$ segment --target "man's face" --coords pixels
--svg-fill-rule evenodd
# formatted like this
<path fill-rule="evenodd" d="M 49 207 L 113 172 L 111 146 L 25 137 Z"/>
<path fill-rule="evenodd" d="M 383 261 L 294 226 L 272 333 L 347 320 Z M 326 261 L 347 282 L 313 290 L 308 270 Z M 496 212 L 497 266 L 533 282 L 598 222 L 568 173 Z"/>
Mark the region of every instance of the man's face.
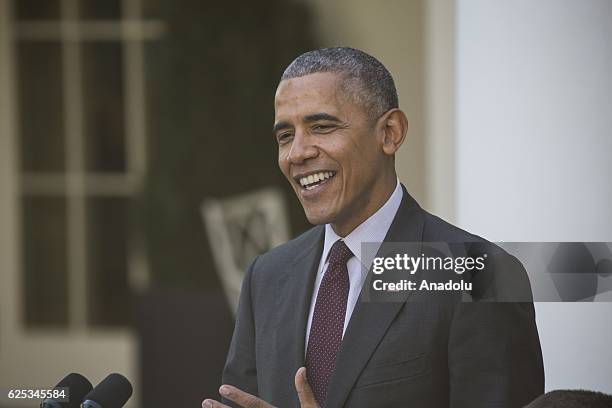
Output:
<path fill-rule="evenodd" d="M 377 184 L 377 177 L 382 176 L 384 168 L 389 165 L 389 157 L 384 154 L 382 147 L 382 137 L 376 133 L 376 121 L 369 117 L 362 106 L 358 105 L 341 88 L 341 77 L 332 73 L 317 73 L 296 78 L 280 81 L 275 98 L 275 120 L 274 131 L 279 147 L 278 163 L 281 170 L 292 186 L 304 209 L 309 222 L 316 224 L 331 223 L 336 231 L 350 225 L 348 232 L 375 211 L 378 204 L 375 194 L 381 190 Z"/>

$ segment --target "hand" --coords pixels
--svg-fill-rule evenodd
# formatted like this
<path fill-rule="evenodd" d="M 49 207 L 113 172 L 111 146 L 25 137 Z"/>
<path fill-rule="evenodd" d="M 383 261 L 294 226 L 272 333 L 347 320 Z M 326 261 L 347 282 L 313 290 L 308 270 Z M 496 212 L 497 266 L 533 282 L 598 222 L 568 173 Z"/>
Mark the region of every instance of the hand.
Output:
<path fill-rule="evenodd" d="M 274 408 L 273 406 L 264 401 L 233 386 L 224 384 L 220 387 L 219 392 L 223 397 L 232 401 L 244 408 Z M 295 385 L 302 408 L 319 408 L 306 377 L 306 369 L 302 367 L 296 372 L 295 379 Z M 231 408 L 226 405 L 211 399 L 207 399 L 202 402 L 202 408 Z"/>
<path fill-rule="evenodd" d="M 299 398 L 301 408 L 320 408 L 315 398 L 311 388 L 307 380 L 305 367 L 301 367 L 296 373 L 295 378 L 295 386 Z"/>

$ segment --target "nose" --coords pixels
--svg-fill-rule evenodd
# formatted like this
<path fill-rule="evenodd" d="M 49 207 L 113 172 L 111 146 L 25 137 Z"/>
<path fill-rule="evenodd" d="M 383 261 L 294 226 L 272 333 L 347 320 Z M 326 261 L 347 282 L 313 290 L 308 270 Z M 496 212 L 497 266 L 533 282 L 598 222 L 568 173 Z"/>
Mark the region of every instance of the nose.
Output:
<path fill-rule="evenodd" d="M 312 143 L 312 139 L 308 134 L 301 132 L 297 132 L 294 136 L 290 150 L 288 154 L 287 159 L 291 164 L 303 164 L 306 160 L 317 157 L 319 152 L 317 147 Z"/>

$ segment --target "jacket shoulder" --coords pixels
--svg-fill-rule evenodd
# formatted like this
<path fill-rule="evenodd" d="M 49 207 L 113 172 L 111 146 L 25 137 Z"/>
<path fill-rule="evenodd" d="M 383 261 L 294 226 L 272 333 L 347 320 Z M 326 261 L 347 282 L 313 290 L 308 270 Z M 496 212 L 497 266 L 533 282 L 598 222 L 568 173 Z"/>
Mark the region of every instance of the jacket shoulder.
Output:
<path fill-rule="evenodd" d="M 425 221 L 423 235 L 423 242 L 442 242 L 459 244 L 465 254 L 474 257 L 485 255 L 487 259 L 485 270 L 471 273 L 471 280 L 473 284 L 472 297 L 476 300 L 487 300 L 529 302 L 533 300 L 529 278 L 522 263 L 515 257 L 498 245 L 449 223 L 438 217 L 425 212 Z"/>
<path fill-rule="evenodd" d="M 319 225 L 312 228 L 289 241 L 274 248 L 258 256 L 254 262 L 253 268 L 256 273 L 263 273 L 259 271 L 277 271 L 281 268 L 292 265 L 299 257 L 304 255 L 315 249 L 314 247 L 321 244 L 324 236 L 324 227 Z"/>
<path fill-rule="evenodd" d="M 423 238 L 424 243 L 425 242 L 488 242 L 483 238 L 464 230 L 422 209 L 424 215 L 425 223 L 424 221 Z"/>

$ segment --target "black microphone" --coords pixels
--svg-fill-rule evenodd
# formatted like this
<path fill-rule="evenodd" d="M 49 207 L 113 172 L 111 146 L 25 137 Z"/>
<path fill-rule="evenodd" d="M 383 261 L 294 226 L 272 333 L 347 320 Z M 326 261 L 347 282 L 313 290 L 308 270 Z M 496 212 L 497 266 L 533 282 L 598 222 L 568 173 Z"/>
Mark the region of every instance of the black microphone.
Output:
<path fill-rule="evenodd" d="M 93 387 L 87 378 L 77 373 L 71 373 L 64 377 L 53 389 L 62 392 L 58 389 L 63 388 L 69 389 L 67 393 L 64 397 L 68 397 L 66 402 L 61 400 L 67 399 L 65 398 L 46 398 L 40 405 L 41 408 L 78 408 L 85 395 L 91 391 Z"/>
<path fill-rule="evenodd" d="M 121 375 L 116 373 L 114 373 L 109 375 L 102 381 L 90 392 L 83 398 L 82 408 L 121 408 L 128 400 L 131 396 L 133 391 L 132 386 L 128 379 Z"/>

